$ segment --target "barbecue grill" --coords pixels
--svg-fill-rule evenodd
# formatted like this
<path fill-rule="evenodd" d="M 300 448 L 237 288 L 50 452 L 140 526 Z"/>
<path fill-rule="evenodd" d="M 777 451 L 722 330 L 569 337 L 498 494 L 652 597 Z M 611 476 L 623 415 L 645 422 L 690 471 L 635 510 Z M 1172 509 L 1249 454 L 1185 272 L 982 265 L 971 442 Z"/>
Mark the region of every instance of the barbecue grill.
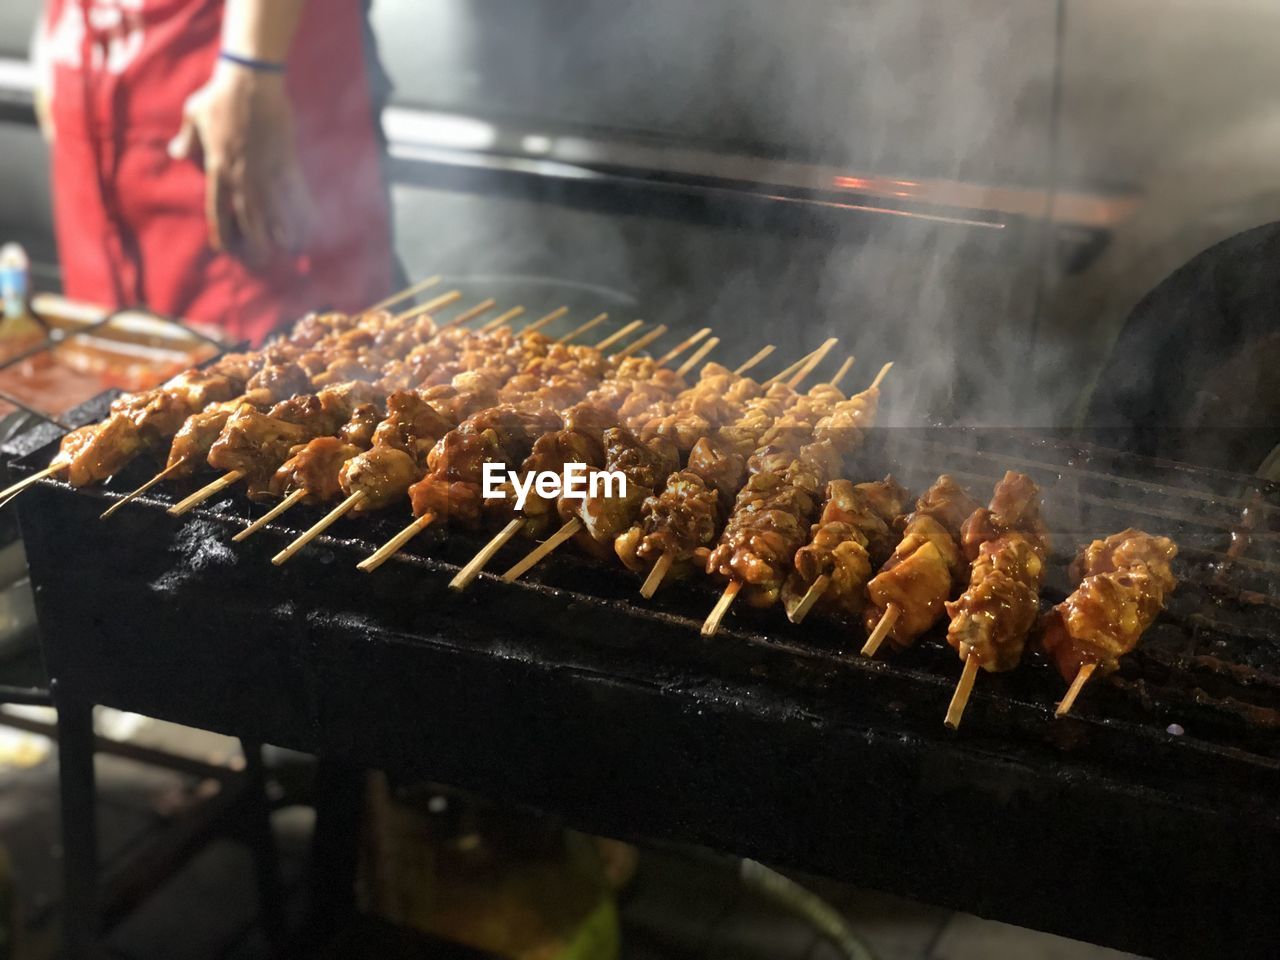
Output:
<path fill-rule="evenodd" d="M 675 582 L 644 603 L 635 577 L 561 552 L 515 585 L 486 574 L 461 595 L 446 586 L 486 536 L 430 529 L 372 576 L 352 568 L 403 524 L 402 515 L 345 519 L 280 569 L 268 559 L 324 512 L 297 508 L 242 545 L 227 542 L 259 509 L 229 494 L 177 520 L 164 512 L 188 490 L 160 485 L 103 524 L 97 515 L 150 474 L 140 462 L 101 487 L 77 489 L 48 478 L 24 495 L 20 508 L 50 674 L 62 714 L 65 774 L 82 794 L 93 786 L 76 733 L 97 703 L 519 800 L 602 834 L 695 842 L 1094 942 L 1166 957 L 1272 955 L 1280 924 L 1270 899 L 1280 877 L 1280 649 L 1280 488 L 1246 476 L 1141 458 L 1067 436 L 933 426 L 872 431 L 860 460 L 860 480 L 891 472 L 917 491 L 944 469 L 981 497 L 1008 467 L 1028 472 L 1046 491 L 1045 514 L 1056 544 L 1043 601 L 1058 602 L 1071 588 L 1065 566 L 1080 543 L 1131 524 L 1177 540 L 1179 586 L 1165 612 L 1118 674 L 1092 684 L 1067 720 L 1052 717 L 1064 686 L 1053 668 L 1034 657 L 1012 674 L 983 675 L 958 733 L 940 723 L 960 665 L 936 633 L 911 650 L 870 661 L 857 655 L 863 634 L 811 618 L 800 627 L 740 604 L 713 639 L 697 631 L 717 592 L 708 581 Z M 67 799 L 68 856 L 92 870 L 91 801 Z M 30 473 L 49 462 L 61 432 L 49 425 L 22 437 L 14 471 Z M 102 417 L 110 396 L 77 410 L 77 421 Z M 69 910 L 89 888 L 75 883 Z"/>

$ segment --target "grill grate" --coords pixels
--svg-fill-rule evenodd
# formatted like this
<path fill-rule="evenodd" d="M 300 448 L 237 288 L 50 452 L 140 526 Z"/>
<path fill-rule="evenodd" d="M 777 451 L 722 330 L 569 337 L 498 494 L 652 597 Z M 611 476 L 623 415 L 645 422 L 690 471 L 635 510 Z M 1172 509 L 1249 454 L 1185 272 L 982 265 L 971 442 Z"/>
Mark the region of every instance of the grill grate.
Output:
<path fill-rule="evenodd" d="M 793 628 L 779 613 L 736 609 L 714 639 L 697 632 L 716 590 L 703 581 L 677 582 L 643 603 L 633 576 L 558 553 L 532 579 L 511 586 L 485 575 L 460 595 L 446 584 L 485 537 L 430 530 L 371 577 L 352 566 L 403 525 L 403 515 L 343 521 L 280 569 L 268 559 L 322 512 L 298 508 L 242 545 L 227 541 L 259 508 L 230 495 L 178 521 L 162 512 L 186 491 L 159 487 L 102 524 L 101 508 L 145 479 L 151 468 L 141 463 L 103 488 L 78 490 L 47 479 L 19 500 L 50 669 L 64 695 L 447 782 L 562 814 L 577 826 L 605 834 L 691 841 L 1145 954 L 1271 956 L 1280 927 L 1268 899 L 1280 878 L 1280 820 L 1273 807 L 1280 781 L 1274 719 L 1280 704 L 1275 595 L 1265 537 L 1229 555 L 1242 503 L 1267 533 L 1275 523 L 1276 489 L 1248 478 L 1141 460 L 1052 438 L 933 429 L 876 431 L 856 472 L 872 478 L 891 468 L 917 488 L 943 469 L 988 485 L 1018 456 L 1047 489 L 1047 516 L 1059 543 L 1045 602 L 1063 595 L 1067 554 L 1086 538 L 1137 522 L 1179 539 L 1181 587 L 1140 651 L 1060 722 L 1051 713 L 1065 685 L 1035 656 L 1014 673 L 982 677 L 957 734 L 940 723 L 960 665 L 938 636 L 873 663 L 857 655 L 862 635 L 817 621 Z M 42 467 L 57 445 L 56 427 L 24 437 L 19 471 Z M 519 546 L 490 565 L 500 571 Z"/>
<path fill-rule="evenodd" d="M 1037 653 L 1011 674 L 982 676 L 977 697 L 991 704 L 1019 703 L 1036 719 L 1014 737 L 1056 738 L 1076 722 L 1108 725 L 1140 741 L 1155 734 L 1176 744 L 1198 744 L 1272 771 L 1280 762 L 1280 630 L 1280 488 L 1256 478 L 1149 459 L 1055 437 L 970 428 L 936 428 L 874 430 L 852 475 L 867 480 L 891 471 L 916 492 L 945 470 L 958 478 L 981 500 L 1006 468 L 1025 470 L 1045 489 L 1045 516 L 1056 545 L 1046 580 L 1044 605 L 1060 601 L 1072 588 L 1066 569 L 1076 548 L 1092 539 L 1131 525 L 1172 537 L 1181 548 L 1174 567 L 1180 581 L 1165 613 L 1117 674 L 1091 686 L 1070 724 L 1049 719 L 1065 685 Z M 904 707 L 895 713 L 926 730 L 941 725 L 941 713 L 931 705 L 958 675 L 958 663 L 937 629 L 912 650 L 870 664 L 853 655 L 862 641 L 860 630 L 809 621 L 795 628 L 778 613 L 738 609 L 730 616 L 722 643 L 750 641 L 836 658 L 845 668 L 886 672 L 907 686 L 928 689 L 928 695 L 904 692 Z M 552 589 L 596 601 L 691 640 L 716 594 L 711 583 L 692 581 L 664 588 L 653 603 L 640 600 L 632 576 L 582 560 L 564 549 L 539 568 L 529 582 L 489 587 L 500 591 Z M 322 556 L 338 545 L 351 550 L 325 569 L 327 578 L 360 578 L 345 565 L 396 530 L 404 518 L 396 516 L 344 521 L 319 541 Z M 465 532 L 432 530 L 410 543 L 400 560 L 428 567 L 423 576 L 439 576 L 466 561 L 485 539 Z M 245 522 L 261 510 L 234 494 L 204 505 L 196 515 L 232 524 Z M 144 480 L 151 467 L 140 464 L 100 489 L 78 491 L 81 496 L 115 498 Z M 269 528 L 279 540 L 292 539 L 323 512 L 296 508 Z M 157 514 L 186 491 L 162 488 L 139 500 L 136 508 Z M 174 550 L 168 523 L 160 522 L 154 542 L 130 548 L 195 552 L 196 543 Z M 488 571 L 500 571 L 525 547 L 517 542 L 489 563 Z M 993 733 L 1011 735 L 1017 725 L 998 720 Z M 52 441 L 49 433 L 27 441 L 32 450 Z M 31 463 L 43 463 L 52 447 L 33 453 Z M 976 733 L 977 723 L 967 717 L 965 734 Z M 1172 724 L 1186 732 L 1170 739 Z"/>

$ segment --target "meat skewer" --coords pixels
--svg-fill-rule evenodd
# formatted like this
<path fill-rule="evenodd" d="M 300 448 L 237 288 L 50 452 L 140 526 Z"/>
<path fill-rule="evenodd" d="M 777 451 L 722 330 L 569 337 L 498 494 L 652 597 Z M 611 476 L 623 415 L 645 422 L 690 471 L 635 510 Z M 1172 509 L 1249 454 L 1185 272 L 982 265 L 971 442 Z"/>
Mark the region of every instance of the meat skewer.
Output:
<path fill-rule="evenodd" d="M 567 460 L 560 448 L 562 443 L 570 449 L 596 451 L 585 453 L 582 462 L 589 464 L 602 456 L 600 431 L 610 424 L 602 420 L 602 412 L 589 403 L 576 403 L 592 384 L 583 380 L 579 389 L 566 392 L 562 388 L 551 395 L 559 398 L 554 404 L 564 408 L 564 401 L 577 404 L 565 412 L 574 422 L 559 423 L 556 428 L 532 439 L 532 449 L 517 457 L 503 457 L 507 463 L 520 463 L 525 471 L 548 468 L 554 459 L 562 470 Z M 366 573 L 372 571 L 443 513 L 451 512 L 448 496 L 441 499 L 439 491 L 428 493 L 433 482 L 429 477 L 420 484 L 418 492 L 410 491 L 418 518 L 374 554 L 357 566 Z M 526 525 L 511 519 L 500 533 L 483 548 L 454 578 L 453 585 L 459 590 L 472 580 L 497 550 Z M 626 359 L 639 345 L 644 346 L 656 339 L 653 331 L 609 358 L 613 362 Z M 480 489 L 479 467 L 472 467 L 472 476 L 454 477 L 476 491 Z M 576 421 L 582 416 L 601 425 L 584 431 Z M 678 354 L 701 338 L 687 338 L 674 352 Z M 629 368 L 624 362 L 614 369 L 613 377 L 623 376 Z M 427 495 L 439 500 L 434 509 L 425 505 Z M 643 361 L 640 366 L 661 369 L 655 361 Z M 656 330 L 659 336 L 667 330 L 664 325 Z M 464 494 L 450 486 L 449 493 Z M 604 381 L 595 380 L 596 387 L 611 378 L 606 377 Z M 535 391 L 534 398 L 544 391 Z"/>
<path fill-rule="evenodd" d="M 803 417 L 794 418 L 779 438 L 781 445 L 775 445 L 773 436 L 783 425 L 777 423 L 751 458 L 751 475 L 737 495 L 732 515 L 707 563 L 707 573 L 728 578 L 727 587 L 702 626 L 702 635 L 711 637 L 745 584 L 750 587 L 747 595 L 756 606 L 769 606 L 778 599 L 797 552 L 803 545 L 818 508 L 817 494 L 831 476 L 840 472 L 845 455 L 858 443 L 862 429 L 873 424 L 881 383 L 892 365 L 887 363 L 867 389 L 835 404 L 812 426 L 813 442 L 799 445 L 796 428 L 806 427 Z"/>
<path fill-rule="evenodd" d="M 233 540 L 240 541 L 250 536 L 306 497 L 314 498 L 314 493 L 310 493 L 304 489 L 300 491 L 296 489 L 288 492 L 289 486 L 287 482 L 284 487 L 276 492 L 281 494 L 288 493 L 284 501 L 276 506 L 266 515 L 253 523 L 250 527 L 236 535 Z M 335 491 L 340 488 L 340 472 L 346 461 L 334 463 L 333 477 L 323 480 L 326 488 L 332 487 Z M 563 344 L 567 338 L 563 337 L 555 343 Z M 530 328 L 525 328 L 521 335 L 528 332 Z"/>
<path fill-rule="evenodd" d="M 950 476 L 943 474 L 917 501 L 913 513 L 902 519 L 902 536 L 891 557 L 869 583 L 867 591 L 870 604 L 865 620 L 870 634 L 861 652 L 865 656 L 874 657 L 885 639 L 892 638 L 895 646 L 904 649 L 934 625 L 945 613 L 944 604 L 967 576 L 968 568 L 959 546 L 962 524 L 980 506 Z"/>
<path fill-rule="evenodd" d="M 865 588 L 875 561 L 882 558 L 890 525 L 901 512 L 906 492 L 891 476 L 881 481 L 856 485 L 846 479 L 835 479 L 828 482 L 826 499 L 820 517 L 811 529 L 809 541 L 796 552 L 792 571 L 783 590 L 784 607 L 790 620 L 798 625 L 820 600 L 828 613 L 852 617 L 861 613 L 865 605 Z"/>
<path fill-rule="evenodd" d="M 339 476 L 339 488 L 348 496 L 330 514 L 298 537 L 272 560 L 273 564 L 281 565 L 342 516 L 351 511 L 378 509 L 397 499 L 420 477 L 420 447 L 435 443 L 461 421 L 493 406 L 499 400 L 498 385 L 509 373 L 494 378 L 481 375 L 470 388 L 445 395 L 429 389 L 425 395 L 410 391 L 403 392 L 387 420 L 379 426 L 374 449 L 354 457 L 343 464 Z"/>
<path fill-rule="evenodd" d="M 180 515 L 228 486 L 228 478 L 222 477 L 198 491 L 170 509 L 171 514 Z M 219 411 L 198 415 L 193 426 L 197 431 L 217 427 L 221 421 L 222 429 L 226 429 L 227 418 L 218 419 Z M 459 339 L 450 345 L 451 349 L 460 351 L 477 342 L 484 343 L 484 334 L 476 332 Z M 194 464 L 201 459 L 190 451 L 185 451 L 179 455 L 188 462 Z M 171 465 L 177 453 L 178 438 L 175 438 L 175 451 L 171 451 L 170 459 Z M 456 318 L 441 329 L 446 329 L 457 325 Z M 201 421 L 208 419 L 208 427 L 202 426 Z M 522 333 L 528 333 L 533 325 L 529 325 Z M 232 484 L 242 478 L 236 477 L 229 481 Z M 496 336 L 496 331 L 487 336 Z M 197 444 L 197 450 L 201 449 Z"/>
<path fill-rule="evenodd" d="M 435 360 L 440 364 L 457 366 L 456 360 L 445 361 L 444 357 L 462 358 L 467 351 L 491 342 L 480 332 L 470 333 L 452 339 L 445 343 L 437 339 L 439 333 L 457 326 L 458 316 L 436 331 L 410 351 L 410 358 L 416 357 L 422 350 L 434 345 L 436 349 Z M 170 510 L 176 517 L 225 487 L 225 483 L 216 482 L 198 491 Z M 389 365 L 400 367 L 392 374 L 382 379 L 397 385 L 406 384 L 422 375 L 417 366 L 407 365 L 393 358 Z M 211 430 L 210 438 L 228 420 L 224 413 L 219 421 L 219 412 L 211 411 L 196 416 L 191 428 L 196 431 Z M 203 448 L 197 446 L 196 451 L 185 451 L 178 453 L 179 438 L 174 439 L 174 451 L 170 453 L 170 464 L 180 455 L 193 464 L 204 460 L 210 446 L 207 440 Z M 522 329 L 522 334 L 529 333 L 536 323 Z M 439 350 L 441 346 L 446 347 L 444 355 L 440 355 Z M 474 320 L 475 312 L 473 307 L 469 312 Z M 487 336 L 491 338 L 498 334 L 494 331 Z M 201 456 L 191 456 L 196 452 Z"/>
<path fill-rule="evenodd" d="M 961 546 L 971 565 L 969 585 L 957 601 L 944 604 L 951 619 L 946 640 L 964 661 L 964 668 L 945 718 L 946 726 L 957 729 L 980 667 L 992 673 L 1012 670 L 1020 662 L 1026 639 L 1038 613 L 1038 594 L 1049 543 L 1040 514 L 1040 491 L 1027 475 L 1010 471 L 997 484 L 989 507 L 975 511 L 961 528 Z"/>
<path fill-rule="evenodd" d="M 169 462 L 159 479 L 153 477 L 139 488 L 131 493 L 127 494 L 121 502 L 115 504 L 106 515 L 107 516 L 117 508 L 144 493 L 162 479 L 184 471 L 184 467 L 179 467 L 175 462 L 173 456 L 170 456 Z M 261 350 L 257 357 L 266 359 L 270 365 L 270 357 L 278 357 L 279 362 L 283 364 L 292 364 L 294 358 L 286 351 L 282 352 L 283 347 L 278 344 L 274 344 Z M 437 297 L 422 306 L 426 307 L 437 308 L 451 302 L 455 301 L 463 295 L 459 292 L 453 291 L 445 294 L 441 297 Z M 391 316 L 387 315 L 387 325 L 391 328 L 396 328 L 396 326 L 403 326 L 407 324 L 408 315 L 420 309 L 416 307 L 411 311 L 407 311 L 400 315 L 396 316 Z M 209 409 L 205 403 L 190 405 L 197 408 L 190 410 L 191 414 L 186 420 L 180 421 L 181 428 L 186 428 L 193 417 L 197 417 Z M 456 317 L 441 328 L 437 329 L 433 327 L 430 331 L 431 335 L 439 334 L 439 329 L 446 329 L 450 326 L 457 325 L 459 320 L 467 320 L 466 313 L 460 317 Z M 171 436 L 178 432 L 176 423 L 174 429 L 158 431 L 155 439 L 163 439 L 167 436 Z M 104 422 L 104 424 L 93 426 L 93 428 L 86 428 L 96 434 L 110 429 L 108 422 Z M 228 407 L 218 425 L 218 430 L 225 420 L 234 407 Z M 274 399 L 286 399 L 289 397 L 277 393 Z M 104 471 L 111 467 L 105 467 L 95 473 L 97 474 L 106 475 Z M 320 347 L 325 338 L 321 338 L 321 342 L 311 345 L 315 347 Z M 283 343 L 288 344 L 296 334 L 291 334 L 291 338 L 288 339 Z M 161 390 L 170 389 L 170 385 L 166 384 Z M 370 311 L 366 311 L 362 316 L 368 316 Z M 248 394 L 244 394 L 243 399 L 249 399 Z M 212 434 L 216 437 L 216 428 Z M 196 461 L 192 461 L 191 466 L 195 465 Z M 114 462 L 109 466 L 113 467 L 116 466 Z M 340 340 L 340 333 L 336 339 Z M 250 381 L 250 386 L 252 385 L 252 381 Z M 214 367 L 216 370 L 217 363 Z M 119 466 L 123 466 L 122 462 Z M 254 355 L 247 355 L 251 357 Z M 216 414 L 214 418 L 216 421 Z"/>
<path fill-rule="evenodd" d="M 1166 596 L 1175 589 L 1177 581 L 1170 566 L 1178 551 L 1173 541 L 1131 528 L 1101 540 L 1095 540 L 1079 554 L 1070 571 L 1081 582 L 1075 591 L 1044 618 L 1041 645 L 1070 687 L 1055 711 L 1057 718 L 1068 714 L 1087 681 L 1099 670 L 1104 674 L 1117 670 L 1120 657 L 1132 651 L 1163 608 Z"/>
<path fill-rule="evenodd" d="M 750 425 L 757 420 L 758 408 L 747 403 L 735 408 L 740 411 L 732 423 L 722 425 L 720 411 L 703 408 L 707 430 L 689 451 L 685 469 L 668 476 L 664 489 L 647 499 L 635 524 L 615 540 L 615 551 L 626 567 L 642 572 L 646 561 L 653 559 L 639 593 L 650 600 L 677 562 L 684 570 L 698 560 L 703 567 L 728 515 L 731 501 L 747 478 L 745 453 L 759 445 L 763 432 L 750 433 Z M 736 371 L 728 377 L 702 381 L 713 394 L 745 386 L 738 380 L 726 389 L 721 383 L 737 376 Z M 847 359 L 826 387 L 835 391 L 852 366 L 853 357 Z M 734 447 L 746 447 L 741 454 L 733 452 Z"/>
<path fill-rule="evenodd" d="M 665 445 L 652 446 L 663 438 L 659 436 L 648 437 L 645 444 L 628 429 L 613 434 L 613 448 L 616 459 L 606 457 L 605 471 L 621 471 L 627 478 L 628 503 L 610 503 L 607 498 L 581 501 L 578 507 L 562 498 L 560 509 L 565 524 L 503 575 L 504 580 L 512 583 L 569 539 L 578 537 L 580 545 L 589 553 L 612 552 L 614 540 L 631 524 L 643 501 L 659 480 L 652 474 L 656 459 L 671 456 Z M 632 394 L 619 404 L 624 421 L 634 425 L 665 404 L 666 399 L 660 391 L 656 395 Z M 814 368 L 813 358 L 820 361 L 836 342 L 829 340 L 825 346 L 800 360 L 801 371 L 792 378 L 796 381 Z M 686 373 L 719 341 L 713 337 L 688 361 L 677 370 L 677 376 Z M 697 390 L 696 386 L 681 393 L 675 401 Z M 641 401 L 637 409 L 634 403 L 638 396 Z M 665 477 L 674 471 L 669 470 L 659 476 Z"/>
<path fill-rule="evenodd" d="M 363 572 L 370 572 L 375 569 L 435 520 L 438 513 L 425 510 L 418 512 L 414 521 L 358 566 Z M 272 561 L 278 565 L 285 562 L 307 543 L 346 513 L 360 505 L 369 491 L 362 489 L 353 489 L 343 503 L 318 523 L 300 536 Z M 465 439 L 457 439 L 454 445 L 473 446 L 485 443 L 482 430 Z M 601 349 L 616 343 L 620 338 L 616 332 L 595 346 L 594 351 L 598 354 Z M 642 321 L 635 321 L 622 329 L 633 332 L 643 325 Z M 483 409 L 475 412 L 474 417 L 490 411 L 491 404 L 485 404 Z M 438 455 L 452 457 L 452 452 L 442 449 Z M 519 442 L 518 432 L 512 435 L 515 442 Z M 518 415 L 519 411 L 512 409 L 512 415 Z M 456 434 L 457 428 L 449 432 Z"/>
<path fill-rule="evenodd" d="M 551 460 L 535 446 L 534 454 L 521 468 L 524 474 L 541 469 L 563 470 L 568 458 L 563 451 L 564 446 L 576 447 L 581 452 L 584 441 L 590 441 L 595 448 L 588 454 L 579 453 L 580 461 L 591 467 L 603 467 L 603 429 L 618 425 L 616 417 L 609 423 L 600 415 L 604 408 L 597 406 L 593 424 L 585 432 L 573 421 L 572 410 L 566 417 L 565 430 L 540 438 L 539 443 L 555 453 Z M 450 583 L 451 588 L 462 590 L 472 582 L 502 547 L 521 532 L 531 533 L 537 524 L 530 516 L 527 505 L 523 516 L 514 517 L 463 567 Z M 662 367 L 711 332 L 711 328 L 703 328 L 654 362 L 655 366 Z M 534 557 L 531 565 L 571 537 L 577 530 L 577 525 L 570 520 L 558 534 L 537 548 L 546 552 Z M 540 510 L 550 502 L 531 492 L 530 496 L 535 509 Z M 695 353 L 693 359 L 700 360 L 717 341 L 713 337 L 708 346 Z M 766 357 L 773 347 L 761 351 L 746 366 Z M 595 405 L 588 403 L 579 406 L 588 408 Z M 687 362 L 679 369 L 684 370 L 689 366 Z M 552 468 L 551 462 L 559 464 Z M 550 515 L 548 510 L 542 516 Z"/>
<path fill-rule="evenodd" d="M 376 403 L 362 403 L 353 408 L 350 418 L 337 434 L 319 436 L 299 448 L 276 470 L 268 486 L 270 494 L 284 497 L 276 506 L 234 536 L 232 542 L 241 542 L 269 524 L 297 503 L 308 499 L 318 503 L 334 498 L 339 491 L 340 468 L 351 458 L 370 447 L 379 421 L 383 419 L 385 411 Z"/>

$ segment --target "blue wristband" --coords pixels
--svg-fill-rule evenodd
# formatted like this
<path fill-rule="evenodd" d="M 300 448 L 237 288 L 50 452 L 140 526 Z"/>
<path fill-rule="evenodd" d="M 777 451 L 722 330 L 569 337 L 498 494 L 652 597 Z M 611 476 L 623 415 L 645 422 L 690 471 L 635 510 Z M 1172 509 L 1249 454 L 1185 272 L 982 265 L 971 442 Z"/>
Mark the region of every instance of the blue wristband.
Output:
<path fill-rule="evenodd" d="M 219 59 L 242 66 L 255 71 L 276 74 L 283 74 L 287 68 L 284 63 L 266 61 L 239 55 L 225 50 L 219 52 Z"/>

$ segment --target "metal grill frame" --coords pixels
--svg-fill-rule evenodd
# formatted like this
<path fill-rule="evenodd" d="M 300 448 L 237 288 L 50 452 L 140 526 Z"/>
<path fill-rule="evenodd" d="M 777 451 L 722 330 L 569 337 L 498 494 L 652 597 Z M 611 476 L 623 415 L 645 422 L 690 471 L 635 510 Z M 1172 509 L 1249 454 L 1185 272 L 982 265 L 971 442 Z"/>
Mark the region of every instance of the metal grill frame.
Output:
<path fill-rule="evenodd" d="M 351 568 L 403 518 L 345 523 L 277 570 L 268 561 L 313 515 L 293 517 L 239 546 L 226 543 L 246 517 L 245 501 L 233 496 L 176 520 L 162 511 L 177 498 L 163 489 L 102 524 L 97 518 L 107 501 L 139 478 L 129 473 L 107 488 L 76 490 L 46 479 L 22 498 L 21 513 L 55 697 L 67 704 L 99 703 L 411 776 L 421 775 L 561 814 L 575 826 L 611 835 L 698 843 L 1039 929 L 1156 956 L 1270 956 L 1280 933 L 1271 895 L 1280 880 L 1280 758 L 1266 750 L 1270 729 L 1235 740 L 1230 720 L 1209 739 L 1168 734 L 1160 712 L 1114 715 L 1125 699 L 1104 693 L 1068 721 L 1054 721 L 1047 668 L 1032 665 L 1005 677 L 982 677 L 958 734 L 940 724 L 958 668 L 928 643 L 918 656 L 865 661 L 842 632 L 817 624 L 786 628 L 777 616 L 739 616 L 708 641 L 694 627 L 708 593 L 694 584 L 663 591 L 656 605 L 633 602 L 635 579 L 567 557 L 557 557 L 537 581 L 510 586 L 484 575 L 463 595 L 447 589 L 448 578 L 484 538 L 424 535 L 407 554 L 368 577 Z M 1191 470 L 1196 481 L 1257 490 L 1269 512 L 1278 501 L 1276 489 L 1231 475 Z M 57 432 L 29 436 L 19 471 L 47 463 Z M 1041 472 L 1058 470 L 1041 447 Z"/>

